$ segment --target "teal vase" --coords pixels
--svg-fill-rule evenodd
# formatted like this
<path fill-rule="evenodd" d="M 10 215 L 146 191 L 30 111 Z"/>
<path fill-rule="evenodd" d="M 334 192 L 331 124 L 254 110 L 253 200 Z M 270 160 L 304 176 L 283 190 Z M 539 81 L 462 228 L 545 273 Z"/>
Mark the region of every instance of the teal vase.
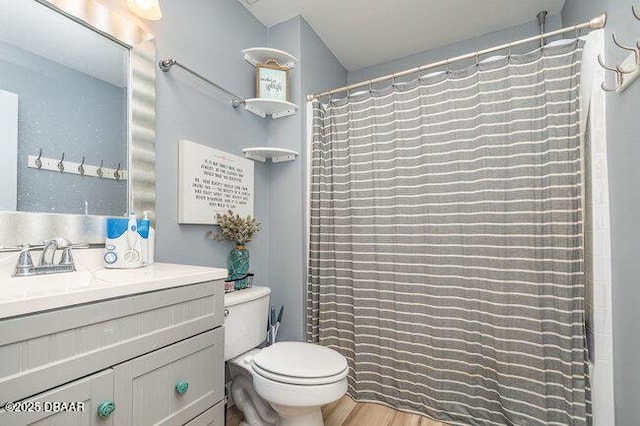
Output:
<path fill-rule="evenodd" d="M 236 244 L 229 254 L 227 261 L 227 266 L 229 279 L 236 280 L 235 285 L 235 289 L 238 290 L 243 289 L 247 287 L 247 278 L 238 279 L 247 276 L 249 269 L 249 264 L 250 256 L 248 251 L 243 244 Z"/>

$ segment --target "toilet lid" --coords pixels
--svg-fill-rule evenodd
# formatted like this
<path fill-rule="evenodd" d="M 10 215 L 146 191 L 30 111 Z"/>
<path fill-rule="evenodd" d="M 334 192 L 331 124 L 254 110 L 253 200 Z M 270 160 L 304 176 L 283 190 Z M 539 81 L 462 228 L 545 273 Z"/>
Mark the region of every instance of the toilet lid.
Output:
<path fill-rule="evenodd" d="M 348 370 L 346 359 L 339 353 L 329 348 L 314 344 L 299 342 L 278 342 L 260 351 L 253 359 L 252 363 L 255 372 L 271 379 L 288 383 L 312 384 L 334 382 L 346 377 Z"/>

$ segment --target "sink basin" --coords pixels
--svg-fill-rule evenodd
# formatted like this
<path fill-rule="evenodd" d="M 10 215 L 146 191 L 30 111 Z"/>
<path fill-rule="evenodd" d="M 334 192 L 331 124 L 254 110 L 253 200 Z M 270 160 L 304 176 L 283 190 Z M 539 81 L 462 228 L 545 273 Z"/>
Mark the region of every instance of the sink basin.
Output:
<path fill-rule="evenodd" d="M 126 270 L 106 269 L 102 267 L 102 249 L 93 249 L 74 252 L 78 271 L 74 272 L 24 277 L 11 277 L 13 264 L 6 256 L 0 262 L 0 319 L 89 302 L 209 281 L 221 280 L 227 277 L 226 269 L 185 265 L 158 263 L 143 268 Z M 222 290 L 223 283 L 219 283 Z"/>
<path fill-rule="evenodd" d="M 64 292 L 77 291 L 91 287 L 92 281 L 91 273 L 84 271 L 61 274 L 55 274 L 25 277 L 15 277 L 0 279 L 0 303 L 11 300 L 38 297 Z"/>

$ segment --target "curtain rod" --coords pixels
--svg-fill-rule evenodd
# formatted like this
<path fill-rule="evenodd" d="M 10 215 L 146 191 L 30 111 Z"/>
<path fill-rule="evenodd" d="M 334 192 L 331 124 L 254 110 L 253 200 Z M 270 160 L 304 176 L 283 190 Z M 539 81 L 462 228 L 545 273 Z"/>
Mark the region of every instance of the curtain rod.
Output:
<path fill-rule="evenodd" d="M 490 48 L 459 56 L 424 65 L 403 71 L 386 75 L 372 79 L 337 88 L 318 93 L 307 95 L 307 101 L 311 101 L 316 98 L 346 91 L 380 82 L 387 80 L 421 72 L 430 69 L 467 59 L 478 58 L 483 55 L 497 51 L 532 42 L 574 31 L 579 31 L 585 29 L 593 30 L 604 28 L 608 17 L 605 13 L 584 23 L 546 33 Z"/>

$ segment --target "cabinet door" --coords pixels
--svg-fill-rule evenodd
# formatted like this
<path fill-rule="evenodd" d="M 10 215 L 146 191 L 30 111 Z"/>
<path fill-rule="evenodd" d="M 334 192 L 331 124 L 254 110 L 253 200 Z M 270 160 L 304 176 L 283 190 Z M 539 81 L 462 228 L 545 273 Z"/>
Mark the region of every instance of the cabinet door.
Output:
<path fill-rule="evenodd" d="M 225 426 L 225 409 L 224 403 L 225 402 L 221 401 L 213 407 L 209 409 L 185 425 L 186 426 Z"/>
<path fill-rule="evenodd" d="M 21 401 L 13 406 L 28 410 L 21 412 L 0 410 L 0 425 L 23 426 L 29 425 L 46 426 L 113 426 L 113 414 L 109 414 L 109 403 L 113 401 L 113 370 L 107 370 L 69 384 Z M 98 415 L 99 406 L 102 416 Z M 66 403 L 65 407 L 59 403 Z"/>
<path fill-rule="evenodd" d="M 114 385 L 118 409 L 114 414 L 114 422 L 115 426 L 183 425 L 223 399 L 224 391 L 223 385 L 224 381 L 223 328 L 218 328 L 145 355 L 114 367 Z"/>

